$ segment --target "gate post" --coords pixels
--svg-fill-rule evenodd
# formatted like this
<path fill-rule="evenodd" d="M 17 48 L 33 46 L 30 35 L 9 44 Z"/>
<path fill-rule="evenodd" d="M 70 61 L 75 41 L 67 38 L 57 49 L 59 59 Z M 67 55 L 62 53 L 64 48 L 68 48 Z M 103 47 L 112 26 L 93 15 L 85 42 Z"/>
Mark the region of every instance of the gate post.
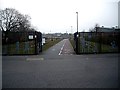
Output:
<path fill-rule="evenodd" d="M 34 35 L 35 43 L 35 54 L 37 54 L 37 34 L 36 30 Z"/>
<path fill-rule="evenodd" d="M 76 54 L 78 54 L 78 45 L 79 47 L 78 43 L 80 43 L 78 41 L 79 35 L 77 31 L 76 36 Z"/>

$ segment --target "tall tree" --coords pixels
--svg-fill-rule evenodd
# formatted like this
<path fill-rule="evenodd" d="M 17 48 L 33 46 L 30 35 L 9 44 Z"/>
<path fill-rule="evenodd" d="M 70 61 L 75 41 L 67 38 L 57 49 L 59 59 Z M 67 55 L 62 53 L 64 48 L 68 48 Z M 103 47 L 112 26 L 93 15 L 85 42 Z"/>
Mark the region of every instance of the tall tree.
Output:
<path fill-rule="evenodd" d="M 14 31 L 27 30 L 30 26 L 30 22 L 29 21 L 30 17 L 27 15 L 23 15 L 16 10 L 12 8 L 7 8 L 4 10 L 0 10 L 0 27 L 1 31 Z"/>

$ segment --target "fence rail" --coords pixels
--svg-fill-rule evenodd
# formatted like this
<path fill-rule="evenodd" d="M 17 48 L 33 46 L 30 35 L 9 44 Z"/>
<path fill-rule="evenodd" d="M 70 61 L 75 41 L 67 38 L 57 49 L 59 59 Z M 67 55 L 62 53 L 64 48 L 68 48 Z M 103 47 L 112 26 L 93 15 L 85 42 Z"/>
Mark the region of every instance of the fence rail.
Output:
<path fill-rule="evenodd" d="M 33 31 L 31 32 L 2 32 L 2 55 L 17 55 L 32 54 L 39 54 L 42 50 L 42 34 L 39 32 Z"/>
<path fill-rule="evenodd" d="M 119 49 L 120 45 L 120 41 L 119 43 L 120 39 L 119 41 L 120 37 L 120 32 L 77 32 L 75 33 L 74 34 L 74 49 L 77 54 L 83 54 L 98 53 L 119 53 L 120 51 L 120 47 Z"/>

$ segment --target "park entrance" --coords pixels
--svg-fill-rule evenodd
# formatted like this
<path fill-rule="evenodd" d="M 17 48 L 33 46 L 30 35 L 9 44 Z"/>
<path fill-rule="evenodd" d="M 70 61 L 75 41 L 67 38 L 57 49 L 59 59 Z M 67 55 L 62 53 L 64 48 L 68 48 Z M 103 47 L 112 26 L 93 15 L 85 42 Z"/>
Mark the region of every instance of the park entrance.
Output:
<path fill-rule="evenodd" d="M 42 50 L 42 34 L 39 32 L 35 31 L 31 31 L 27 32 L 28 31 L 24 32 L 9 32 L 6 31 L 2 32 L 2 54 L 5 55 L 22 55 L 26 54 L 24 55 L 29 54 L 39 54 Z"/>
<path fill-rule="evenodd" d="M 77 54 L 84 54 L 99 53 L 118 53 L 120 50 L 119 45 L 120 47 L 119 37 L 120 39 L 120 32 L 77 32 L 75 33 L 74 34 L 74 48 Z"/>

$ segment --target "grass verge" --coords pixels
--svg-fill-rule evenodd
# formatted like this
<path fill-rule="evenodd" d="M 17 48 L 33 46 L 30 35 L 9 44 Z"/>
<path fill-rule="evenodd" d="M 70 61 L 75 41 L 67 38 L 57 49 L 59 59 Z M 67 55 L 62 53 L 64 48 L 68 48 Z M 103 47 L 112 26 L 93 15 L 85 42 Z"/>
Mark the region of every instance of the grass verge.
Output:
<path fill-rule="evenodd" d="M 69 39 L 70 42 L 73 48 L 74 48 L 74 39 Z"/>
<path fill-rule="evenodd" d="M 42 50 L 45 51 L 54 45 L 61 41 L 63 39 L 49 39 L 47 40 L 46 41 L 46 42 L 43 46 Z"/>

